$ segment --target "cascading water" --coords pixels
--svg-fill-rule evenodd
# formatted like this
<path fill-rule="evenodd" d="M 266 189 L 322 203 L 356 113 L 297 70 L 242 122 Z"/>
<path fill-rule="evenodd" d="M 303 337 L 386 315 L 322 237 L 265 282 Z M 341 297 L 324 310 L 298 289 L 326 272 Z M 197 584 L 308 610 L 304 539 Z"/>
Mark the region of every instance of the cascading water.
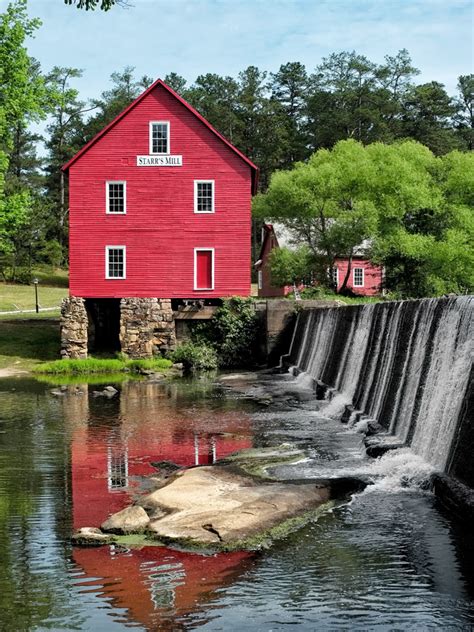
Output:
<path fill-rule="evenodd" d="M 472 341 L 474 337 L 474 296 L 383 303 L 337 308 L 307 310 L 299 314 L 289 359 L 304 375 L 334 388 L 338 394 L 327 408 L 326 413 L 336 413 L 347 404 L 351 404 L 366 418 L 375 420 L 401 443 L 408 446 L 436 469 L 444 472 L 449 468 L 450 457 L 470 379 L 472 360 Z"/>

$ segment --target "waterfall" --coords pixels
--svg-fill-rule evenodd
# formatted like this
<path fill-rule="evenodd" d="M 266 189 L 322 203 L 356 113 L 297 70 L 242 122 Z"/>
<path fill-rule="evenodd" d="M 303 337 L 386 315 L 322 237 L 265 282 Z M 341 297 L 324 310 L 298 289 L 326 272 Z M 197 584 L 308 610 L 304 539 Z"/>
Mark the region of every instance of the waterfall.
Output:
<path fill-rule="evenodd" d="M 406 445 L 436 468 L 445 472 L 449 467 L 451 450 L 458 428 L 460 415 L 469 385 L 472 363 L 472 342 L 474 338 L 474 296 L 462 296 L 449 298 L 427 299 L 308 310 L 299 313 L 289 360 L 307 376 L 319 381 L 336 390 L 337 394 L 333 401 L 342 406 L 350 404 L 366 418 L 375 420 L 401 443 Z M 337 407 L 329 405 L 333 413 Z"/>

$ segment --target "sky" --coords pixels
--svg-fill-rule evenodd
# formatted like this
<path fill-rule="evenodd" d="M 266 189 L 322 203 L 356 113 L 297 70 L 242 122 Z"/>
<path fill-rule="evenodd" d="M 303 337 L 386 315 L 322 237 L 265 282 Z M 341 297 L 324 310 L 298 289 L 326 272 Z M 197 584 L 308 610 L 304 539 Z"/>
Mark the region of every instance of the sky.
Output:
<path fill-rule="evenodd" d="M 83 76 L 76 84 L 82 99 L 97 97 L 110 86 L 109 75 L 129 65 L 135 67 L 137 76 L 163 77 L 173 70 L 191 82 L 199 75 L 209 72 L 234 76 L 249 65 L 275 72 L 282 63 L 300 60 L 310 72 L 329 53 L 352 49 L 380 64 L 386 54 L 393 55 L 402 48 L 407 48 L 420 71 L 419 82 L 435 80 L 444 83 L 451 94 L 455 93 L 458 75 L 473 73 L 474 0 L 128 0 L 132 6 L 126 9 L 117 7 L 105 13 L 101 11 L 85 12 L 64 4 L 62 0 L 28 0 L 29 14 L 42 20 L 42 26 L 28 45 L 29 52 L 40 61 L 44 71 L 49 71 L 55 64 L 83 69 Z M 7 6 L 7 0 L 0 0 L 0 12 Z"/>

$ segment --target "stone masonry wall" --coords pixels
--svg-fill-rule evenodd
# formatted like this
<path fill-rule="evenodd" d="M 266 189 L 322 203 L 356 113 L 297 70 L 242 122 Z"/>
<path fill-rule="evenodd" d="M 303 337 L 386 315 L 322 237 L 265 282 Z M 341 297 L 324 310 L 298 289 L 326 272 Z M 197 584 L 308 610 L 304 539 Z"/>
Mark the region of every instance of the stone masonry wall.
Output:
<path fill-rule="evenodd" d="M 130 358 L 145 358 L 161 354 L 174 349 L 176 345 L 175 323 L 174 322 L 170 299 L 148 298 L 122 298 L 120 305 L 120 339 L 122 352 Z"/>
<path fill-rule="evenodd" d="M 87 358 L 88 348 L 88 320 L 85 302 L 83 298 L 71 296 L 63 299 L 61 306 L 61 317 L 60 321 L 61 341 L 61 358 L 81 359 Z"/>

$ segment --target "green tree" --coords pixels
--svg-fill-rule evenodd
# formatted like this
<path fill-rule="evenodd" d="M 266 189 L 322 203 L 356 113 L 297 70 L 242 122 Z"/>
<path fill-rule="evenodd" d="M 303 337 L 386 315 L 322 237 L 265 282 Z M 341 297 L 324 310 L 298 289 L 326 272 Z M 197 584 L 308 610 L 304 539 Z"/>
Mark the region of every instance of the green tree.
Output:
<path fill-rule="evenodd" d="M 443 85 L 437 81 L 413 86 L 408 95 L 405 104 L 403 119 L 403 134 L 428 146 L 436 155 L 440 155 L 459 147 L 459 143 L 454 132 L 452 119 L 456 112 L 456 106 L 453 100 L 447 93 Z"/>
<path fill-rule="evenodd" d="M 49 136 L 46 143 L 48 151 L 48 157 L 46 163 L 46 182 L 47 202 L 45 208 L 45 213 L 49 218 L 47 232 L 47 237 L 58 242 L 65 253 L 67 240 L 68 210 L 68 194 L 67 179 L 61 168 L 82 146 L 82 115 L 90 109 L 79 98 L 79 91 L 71 85 L 71 81 L 82 76 L 82 71 L 76 68 L 54 67 L 47 77 L 47 83 L 50 95 L 51 121 L 47 128 Z"/>
<path fill-rule="evenodd" d="M 207 74 L 198 76 L 195 82 L 189 90 L 185 91 L 183 95 L 189 102 L 194 107 L 222 134 L 231 142 L 235 144 L 238 139 L 236 139 L 237 115 L 238 83 L 230 76 L 222 77 L 216 74 L 209 73 Z M 176 76 L 172 79 L 176 82 Z"/>
<path fill-rule="evenodd" d="M 114 72 L 111 76 L 112 87 L 102 93 L 100 98 L 92 100 L 88 110 L 94 110 L 95 112 L 81 128 L 82 132 L 81 144 L 88 142 L 128 106 L 147 88 L 153 83 L 153 79 L 145 75 L 139 79 L 134 78 L 135 67 L 127 66 L 120 72 Z"/>
<path fill-rule="evenodd" d="M 469 75 L 461 75 L 458 79 L 458 90 L 459 94 L 457 100 L 457 107 L 458 109 L 454 118 L 456 126 L 467 147 L 471 152 L 474 148 L 474 74 Z"/>
<path fill-rule="evenodd" d="M 26 138 L 26 127 L 29 122 L 39 120 L 45 116 L 44 109 L 45 86 L 37 65 L 29 56 L 25 46 L 26 39 L 33 34 L 40 24 L 38 20 L 28 18 L 26 0 L 17 0 L 9 4 L 5 12 L 0 15 L 0 259 L 1 273 L 5 276 L 7 268 L 14 277 L 17 266 L 24 262 L 29 263 L 29 257 L 23 258 L 23 251 L 30 249 L 30 242 L 23 231 L 30 226 L 29 218 L 32 214 L 32 196 L 27 187 L 27 170 L 30 177 L 32 169 L 25 170 L 25 145 L 29 144 L 29 160 L 33 159 L 31 148 L 31 136 Z"/>
<path fill-rule="evenodd" d="M 291 232 L 295 243 L 306 244 L 311 254 L 308 269 L 314 269 L 318 281 L 331 288 L 331 273 L 336 257 L 348 258 L 348 271 L 340 291 L 344 291 L 350 272 L 352 256 L 360 252 L 386 267 L 387 287 L 403 296 L 429 296 L 447 292 L 464 292 L 472 290 L 474 238 L 472 209 L 474 204 L 474 155 L 456 151 L 437 159 L 429 149 L 414 141 L 406 141 L 393 144 L 374 143 L 366 146 L 351 140 L 338 142 L 331 151 L 319 149 L 306 164 L 298 162 L 292 171 L 274 173 L 267 193 L 257 196 L 254 202 L 254 214 L 261 219 L 280 221 Z"/>
<path fill-rule="evenodd" d="M 314 154 L 307 163 L 297 163 L 291 171 L 280 171 L 273 174 L 267 193 L 256 197 L 254 201 L 254 212 L 257 218 L 282 222 L 292 234 L 295 241 L 306 245 L 310 253 L 317 280 L 328 287 L 332 287 L 332 271 L 337 257 L 347 257 L 349 261 L 348 272 L 340 290 L 344 291 L 349 277 L 352 259 L 358 247 L 375 232 L 377 224 L 377 210 L 371 192 L 371 183 L 375 177 L 374 168 L 363 146 L 355 141 L 340 141 L 332 151 L 320 150 Z"/>
<path fill-rule="evenodd" d="M 270 254 L 269 262 L 272 286 L 280 287 L 290 285 L 299 285 L 304 282 L 309 284 L 312 279 L 312 269 L 313 259 L 307 246 L 303 245 L 295 249 L 284 247 L 273 249 Z"/>
<path fill-rule="evenodd" d="M 272 73 L 270 85 L 272 93 L 271 98 L 280 104 L 283 117 L 283 124 L 285 128 L 287 142 L 283 159 L 283 167 L 290 167 L 295 161 L 305 159 L 308 153 L 304 129 L 304 115 L 305 103 L 309 82 L 305 66 L 298 62 L 290 62 L 280 66 L 278 73 Z"/>
<path fill-rule="evenodd" d="M 383 64 L 379 65 L 354 52 L 344 52 L 331 55 L 322 61 L 311 78 L 312 88 L 308 90 L 306 102 L 306 119 L 305 123 L 308 143 L 314 150 L 323 147 L 331 148 L 338 140 L 352 138 L 368 144 L 378 140 L 390 141 L 403 135 L 401 116 L 407 95 L 413 84 L 413 79 L 419 72 L 412 64 L 408 51 L 402 49 L 394 56 L 386 56 Z"/>
<path fill-rule="evenodd" d="M 187 89 L 187 82 L 185 78 L 181 76 L 174 72 L 171 72 L 165 76 L 164 81 L 166 84 L 181 96 L 185 96 Z"/>

